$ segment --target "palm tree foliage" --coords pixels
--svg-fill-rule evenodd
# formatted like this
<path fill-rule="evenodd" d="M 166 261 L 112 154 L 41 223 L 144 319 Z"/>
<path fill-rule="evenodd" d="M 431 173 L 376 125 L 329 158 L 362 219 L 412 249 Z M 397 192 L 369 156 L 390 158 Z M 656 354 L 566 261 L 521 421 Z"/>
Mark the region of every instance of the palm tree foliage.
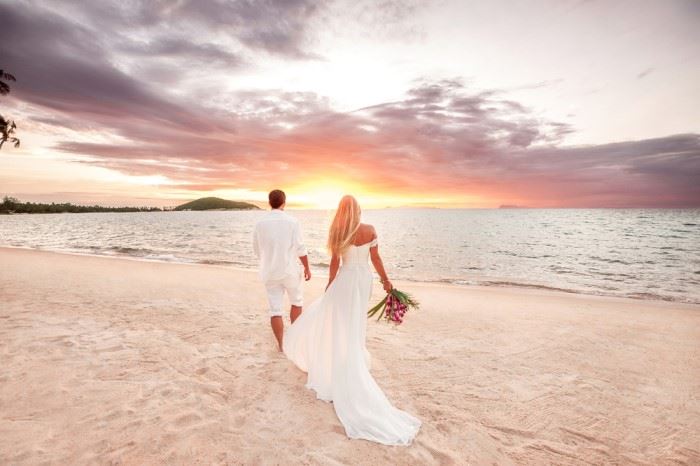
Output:
<path fill-rule="evenodd" d="M 0 150 L 4 144 L 9 141 L 16 148 L 20 146 L 20 141 L 14 134 L 17 126 L 13 120 L 6 119 L 0 114 Z M 12 81 L 16 81 L 16 79 L 13 75 L 8 73 L 1 69 L 0 70 L 0 95 L 4 96 L 10 93 L 10 87 L 8 82 Z"/>

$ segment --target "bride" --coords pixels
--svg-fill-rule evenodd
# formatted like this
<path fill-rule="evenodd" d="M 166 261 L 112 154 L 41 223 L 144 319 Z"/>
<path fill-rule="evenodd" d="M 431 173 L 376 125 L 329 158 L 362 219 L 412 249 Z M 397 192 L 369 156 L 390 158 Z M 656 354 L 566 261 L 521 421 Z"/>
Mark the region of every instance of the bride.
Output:
<path fill-rule="evenodd" d="M 325 293 L 294 321 L 284 338 L 283 346 L 286 356 L 308 375 L 306 387 L 315 390 L 317 398 L 333 403 L 337 415 L 349 438 L 364 439 L 389 445 L 409 445 L 418 431 L 422 422 L 413 416 L 394 407 L 377 384 L 369 371 L 370 357 L 366 349 L 366 316 L 372 285 L 372 272 L 368 264 L 369 256 L 387 292 L 392 289 L 378 251 L 376 233 L 373 226 L 360 223 L 361 209 L 353 196 L 344 196 L 340 202 L 329 232 L 328 247 L 332 255 L 329 280 Z"/>

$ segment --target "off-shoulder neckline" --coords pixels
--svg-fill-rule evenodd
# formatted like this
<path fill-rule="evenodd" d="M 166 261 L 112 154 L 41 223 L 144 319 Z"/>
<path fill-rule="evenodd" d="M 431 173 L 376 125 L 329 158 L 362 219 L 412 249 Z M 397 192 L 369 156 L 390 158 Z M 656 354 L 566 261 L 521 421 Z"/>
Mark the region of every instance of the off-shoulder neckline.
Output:
<path fill-rule="evenodd" d="M 362 247 L 367 245 L 371 245 L 372 243 L 376 242 L 376 238 L 368 242 L 364 243 L 360 245 L 351 244 L 350 246 L 358 247 Z"/>

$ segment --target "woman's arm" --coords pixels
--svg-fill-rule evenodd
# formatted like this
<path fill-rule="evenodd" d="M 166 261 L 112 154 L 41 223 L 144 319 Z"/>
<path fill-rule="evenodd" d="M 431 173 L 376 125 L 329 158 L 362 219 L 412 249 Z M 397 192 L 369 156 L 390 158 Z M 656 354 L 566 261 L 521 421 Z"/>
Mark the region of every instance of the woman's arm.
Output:
<path fill-rule="evenodd" d="M 370 248 L 371 261 L 380 278 L 380 280 L 383 285 L 384 290 L 388 293 L 392 290 L 393 286 L 389 280 L 384 267 L 383 262 L 381 258 L 378 249 L 378 245 Z"/>
<path fill-rule="evenodd" d="M 331 259 L 329 271 L 329 280 L 326 289 L 328 288 L 333 281 L 336 275 L 339 268 L 340 262 L 340 258 L 337 254 L 333 254 Z"/>

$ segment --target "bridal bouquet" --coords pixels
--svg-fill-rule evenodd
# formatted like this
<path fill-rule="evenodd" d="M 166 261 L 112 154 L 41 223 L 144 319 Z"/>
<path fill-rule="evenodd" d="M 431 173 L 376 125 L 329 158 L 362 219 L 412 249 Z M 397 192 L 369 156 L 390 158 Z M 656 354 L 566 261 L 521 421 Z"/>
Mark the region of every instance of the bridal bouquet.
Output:
<path fill-rule="evenodd" d="M 367 314 L 369 318 L 378 314 L 377 321 L 384 317 L 386 321 L 391 322 L 397 325 L 402 323 L 405 314 L 410 308 L 419 309 L 419 303 L 409 295 L 394 288 L 379 302 L 379 303 L 369 310 Z"/>

